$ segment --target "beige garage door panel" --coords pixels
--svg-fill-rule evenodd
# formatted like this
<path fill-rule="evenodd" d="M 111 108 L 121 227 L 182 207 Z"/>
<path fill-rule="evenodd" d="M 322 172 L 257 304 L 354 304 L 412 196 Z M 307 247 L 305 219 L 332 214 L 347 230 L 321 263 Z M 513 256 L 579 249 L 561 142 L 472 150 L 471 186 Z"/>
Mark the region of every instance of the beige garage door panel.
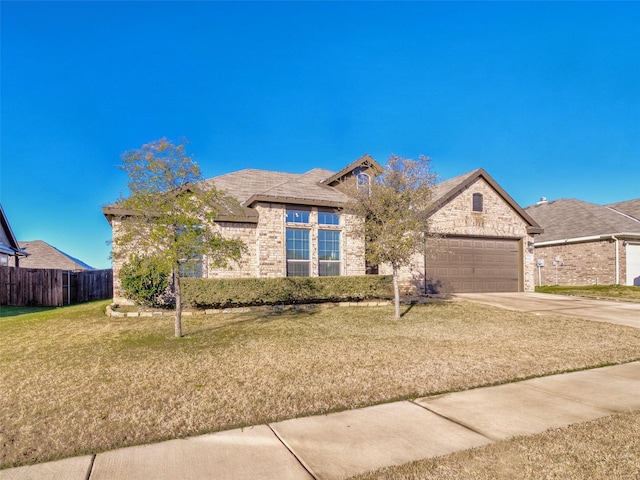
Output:
<path fill-rule="evenodd" d="M 447 238 L 440 241 L 427 265 L 427 275 L 434 291 L 442 293 L 485 292 L 509 292 L 518 291 L 519 285 L 518 277 L 519 273 L 519 240 L 468 238 Z"/>

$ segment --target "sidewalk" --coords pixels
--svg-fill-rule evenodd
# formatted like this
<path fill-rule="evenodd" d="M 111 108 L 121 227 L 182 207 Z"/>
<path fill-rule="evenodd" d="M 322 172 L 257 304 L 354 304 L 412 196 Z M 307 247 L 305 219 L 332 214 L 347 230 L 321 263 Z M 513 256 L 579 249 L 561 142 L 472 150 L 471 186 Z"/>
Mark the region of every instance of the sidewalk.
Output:
<path fill-rule="evenodd" d="M 621 412 L 640 409 L 640 361 L 627 364 L 552 376 L 492 387 L 481 388 L 411 401 L 403 401 L 337 413 L 296 419 L 155 444 L 131 447 L 108 452 L 0 471 L 0 480 L 127 480 L 292 479 L 339 479 L 379 468 L 442 455 L 502 440 L 513 436 L 535 434 L 548 429 L 591 420 Z"/>

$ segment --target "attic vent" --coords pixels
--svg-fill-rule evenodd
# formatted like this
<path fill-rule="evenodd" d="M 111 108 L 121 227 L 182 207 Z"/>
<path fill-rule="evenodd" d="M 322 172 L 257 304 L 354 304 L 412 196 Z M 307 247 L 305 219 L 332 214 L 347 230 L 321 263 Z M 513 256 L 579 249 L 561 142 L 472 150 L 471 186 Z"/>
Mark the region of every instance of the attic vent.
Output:
<path fill-rule="evenodd" d="M 482 212 L 483 210 L 483 195 L 480 193 L 475 193 L 473 194 L 472 203 L 472 211 L 475 212 Z"/>
<path fill-rule="evenodd" d="M 537 205 L 543 204 L 547 203 L 547 199 L 546 197 L 542 197 L 541 196 L 540 201 L 537 202 Z"/>

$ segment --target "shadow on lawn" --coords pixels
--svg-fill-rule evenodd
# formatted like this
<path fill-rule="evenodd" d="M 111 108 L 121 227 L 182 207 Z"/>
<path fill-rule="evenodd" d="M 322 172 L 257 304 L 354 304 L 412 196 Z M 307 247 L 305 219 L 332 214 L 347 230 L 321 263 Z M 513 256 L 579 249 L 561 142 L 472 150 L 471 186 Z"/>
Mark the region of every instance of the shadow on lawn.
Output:
<path fill-rule="evenodd" d="M 54 310 L 60 307 L 34 307 L 22 306 L 18 307 L 10 306 L 0 306 L 0 318 L 6 318 L 35 313 Z"/>

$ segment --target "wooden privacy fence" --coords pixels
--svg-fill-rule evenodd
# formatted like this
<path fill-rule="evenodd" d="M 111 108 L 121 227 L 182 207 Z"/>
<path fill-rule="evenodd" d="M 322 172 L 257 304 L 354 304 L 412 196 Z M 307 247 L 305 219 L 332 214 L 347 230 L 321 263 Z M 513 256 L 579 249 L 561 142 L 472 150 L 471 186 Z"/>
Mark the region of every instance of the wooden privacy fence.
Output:
<path fill-rule="evenodd" d="M 9 306 L 59 306 L 96 300 L 112 298 L 113 289 L 113 274 L 111 269 L 105 270 L 91 270 L 74 272 L 55 269 L 41 269 L 6 267 L 0 267 L 0 305 Z"/>

